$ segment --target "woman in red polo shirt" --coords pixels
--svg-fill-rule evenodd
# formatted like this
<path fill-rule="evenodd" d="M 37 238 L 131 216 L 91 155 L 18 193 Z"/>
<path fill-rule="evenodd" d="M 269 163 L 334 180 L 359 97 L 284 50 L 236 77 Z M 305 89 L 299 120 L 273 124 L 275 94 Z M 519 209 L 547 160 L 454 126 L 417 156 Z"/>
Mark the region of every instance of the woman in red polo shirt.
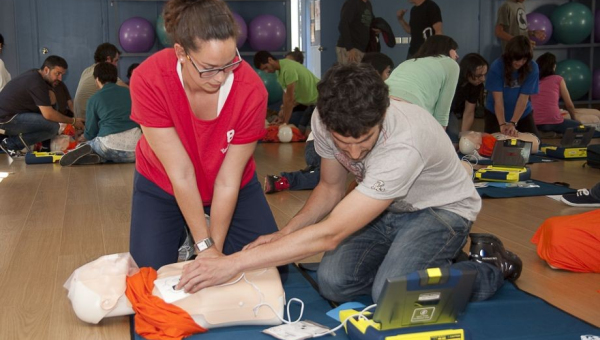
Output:
<path fill-rule="evenodd" d="M 191 232 L 199 257 L 234 253 L 259 236 L 277 231 L 277 227 L 255 174 L 255 163 L 252 157 L 257 141 L 263 136 L 267 101 L 267 92 L 257 74 L 241 57 L 236 48 L 236 27 L 231 12 L 222 0 L 171 0 L 166 3 L 163 13 L 166 30 L 174 42 L 174 47 L 165 49 L 151 56 L 137 68 L 131 80 L 132 119 L 142 125 L 143 135 L 136 149 L 136 170 L 134 180 L 131 225 L 130 251 L 139 267 L 149 266 L 156 269 L 178 260 L 178 249 L 185 239 L 187 226 Z M 204 216 L 205 212 L 211 216 L 209 229 Z"/>

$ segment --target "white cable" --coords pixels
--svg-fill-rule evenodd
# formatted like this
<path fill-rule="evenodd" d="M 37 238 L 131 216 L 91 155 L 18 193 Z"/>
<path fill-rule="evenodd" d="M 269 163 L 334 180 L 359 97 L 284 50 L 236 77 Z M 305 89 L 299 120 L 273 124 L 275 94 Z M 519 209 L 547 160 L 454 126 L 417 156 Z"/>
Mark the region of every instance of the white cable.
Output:
<path fill-rule="evenodd" d="M 323 335 L 331 334 L 345 326 L 348 320 L 352 318 L 360 318 L 365 320 L 369 320 L 364 315 L 365 312 L 377 306 L 377 304 L 373 304 L 369 306 L 368 306 L 361 311 L 360 313 L 352 315 L 348 317 L 336 327 L 326 332 L 320 333 L 313 335 L 313 338 L 318 337 L 325 336 Z"/>

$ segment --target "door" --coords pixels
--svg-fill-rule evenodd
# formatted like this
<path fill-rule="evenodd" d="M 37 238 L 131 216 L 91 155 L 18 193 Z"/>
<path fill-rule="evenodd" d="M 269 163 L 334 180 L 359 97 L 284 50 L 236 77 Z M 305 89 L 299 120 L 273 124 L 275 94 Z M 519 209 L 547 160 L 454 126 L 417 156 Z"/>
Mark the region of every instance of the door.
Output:
<path fill-rule="evenodd" d="M 310 71 L 318 77 L 321 78 L 321 53 L 324 49 L 321 45 L 321 23 L 320 0 L 309 0 L 309 4 L 308 8 L 309 12 L 308 28 L 309 38 L 309 50 L 307 64 Z"/>
<path fill-rule="evenodd" d="M 56 0 L 49 2 L 45 0 L 21 0 L 15 2 L 15 8 L 17 28 L 16 33 L 18 41 L 27 42 L 19 46 L 20 59 L 19 68 L 19 74 L 31 68 L 39 68 L 49 55 L 57 55 L 63 57 L 68 63 L 68 71 L 63 80 L 69 89 L 71 96 L 75 96 L 75 92 L 82 70 L 95 62 L 93 56 L 97 46 L 109 38 L 103 33 L 108 31 L 105 27 L 108 3 L 104 1 Z"/>

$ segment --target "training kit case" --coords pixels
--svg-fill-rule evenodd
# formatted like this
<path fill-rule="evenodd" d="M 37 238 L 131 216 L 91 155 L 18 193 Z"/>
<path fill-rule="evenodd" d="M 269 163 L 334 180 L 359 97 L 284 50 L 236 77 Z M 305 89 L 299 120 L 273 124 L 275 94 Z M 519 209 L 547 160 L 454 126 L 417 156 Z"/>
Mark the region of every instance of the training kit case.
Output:
<path fill-rule="evenodd" d="M 481 181 L 504 182 L 517 182 L 529 180 L 531 177 L 531 169 L 525 166 L 529 160 L 532 144 L 533 143 L 515 139 L 509 139 L 496 141 L 492 155 L 492 165 L 481 169 L 477 170 L 475 174 L 475 178 Z"/>
<path fill-rule="evenodd" d="M 459 270 L 448 268 L 432 268 L 415 272 L 396 278 L 388 278 L 381 293 L 378 304 L 374 313 L 364 313 L 364 317 L 354 317 L 347 320 L 346 329 L 350 339 L 357 340 L 416 340 L 467 339 L 468 335 L 465 330 L 456 325 L 457 316 L 464 311 L 471 295 L 476 273 L 472 270 Z M 344 320 L 350 316 L 360 314 L 360 310 L 340 310 L 340 320 Z"/>
<path fill-rule="evenodd" d="M 25 164 L 38 164 L 51 163 L 58 162 L 63 157 L 64 153 L 60 152 L 39 152 L 33 151 L 35 152 L 30 152 L 26 154 L 25 159 Z"/>
<path fill-rule="evenodd" d="M 540 151 L 551 157 L 563 159 L 582 158 L 587 158 L 587 147 L 593 137 L 595 131 L 594 127 L 582 125 L 576 128 L 568 128 L 563 135 L 559 146 L 542 146 Z"/>

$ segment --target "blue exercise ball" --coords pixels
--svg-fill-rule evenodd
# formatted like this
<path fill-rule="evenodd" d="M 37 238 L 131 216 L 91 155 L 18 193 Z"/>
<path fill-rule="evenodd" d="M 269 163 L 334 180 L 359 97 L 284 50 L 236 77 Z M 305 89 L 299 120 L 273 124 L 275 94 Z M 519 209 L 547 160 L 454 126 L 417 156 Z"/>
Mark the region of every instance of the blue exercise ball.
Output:
<path fill-rule="evenodd" d="M 581 99 L 584 95 L 588 93 L 592 84 L 592 77 L 590 68 L 587 65 L 580 61 L 572 59 L 568 59 L 557 63 L 557 65 L 555 73 L 563 77 L 567 86 L 570 95 L 572 100 L 576 100 Z"/>
<path fill-rule="evenodd" d="M 259 76 L 263 82 L 265 86 L 268 93 L 268 105 L 272 104 L 277 103 L 282 101 L 283 95 L 283 90 L 281 86 L 277 80 L 277 76 L 273 73 L 268 73 L 261 70 L 256 70 Z"/>
<path fill-rule="evenodd" d="M 594 20 L 591 10 L 586 6 L 577 2 L 568 2 L 556 8 L 552 13 L 550 17 L 553 27 L 553 36 L 558 42 L 566 44 L 575 44 L 583 42 L 587 38 L 589 37 L 594 27 Z"/>
<path fill-rule="evenodd" d="M 157 20 L 156 25 L 156 35 L 160 43 L 163 47 L 172 47 L 173 43 L 170 38 L 166 30 L 164 22 L 164 18 L 162 14 L 160 14 Z"/>

